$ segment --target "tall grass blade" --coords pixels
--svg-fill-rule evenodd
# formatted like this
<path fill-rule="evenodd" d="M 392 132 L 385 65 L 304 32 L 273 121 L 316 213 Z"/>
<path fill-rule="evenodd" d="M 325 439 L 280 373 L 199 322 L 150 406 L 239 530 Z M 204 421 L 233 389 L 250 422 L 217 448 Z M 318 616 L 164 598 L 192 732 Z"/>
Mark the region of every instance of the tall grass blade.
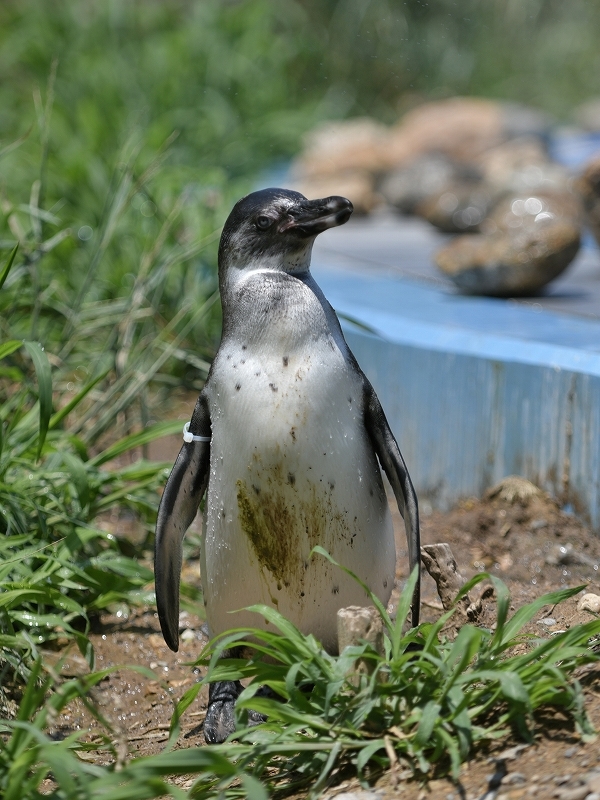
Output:
<path fill-rule="evenodd" d="M 40 343 L 25 341 L 24 345 L 33 361 L 36 373 L 38 385 L 39 411 L 39 431 L 38 436 L 37 459 L 39 460 L 46 437 L 52 411 L 52 383 L 50 363 Z"/>
<path fill-rule="evenodd" d="M 18 241 L 12 250 L 5 264 L 0 273 L 0 290 L 5 282 L 11 269 L 19 247 Z"/>

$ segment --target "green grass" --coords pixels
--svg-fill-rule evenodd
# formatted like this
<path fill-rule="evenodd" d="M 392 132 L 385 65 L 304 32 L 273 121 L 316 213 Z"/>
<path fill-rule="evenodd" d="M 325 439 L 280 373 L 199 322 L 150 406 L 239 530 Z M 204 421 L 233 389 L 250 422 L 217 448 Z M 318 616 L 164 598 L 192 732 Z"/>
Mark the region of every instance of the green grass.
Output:
<path fill-rule="evenodd" d="M 0 315 L 4 337 L 0 345 L 0 671 L 1 682 L 25 680 L 41 648 L 72 638 L 93 667 L 93 652 L 87 636 L 90 618 L 121 603 L 138 604 L 152 601 L 152 571 L 142 563 L 150 554 L 159 489 L 171 464 L 153 463 L 139 457 L 150 441 L 181 429 L 181 422 L 153 420 L 152 403 L 160 399 L 161 378 L 168 382 L 173 376 L 163 370 L 166 364 L 193 358 L 196 370 L 207 370 L 207 364 L 184 348 L 185 338 L 214 306 L 216 296 L 211 287 L 203 298 L 200 289 L 181 305 L 177 317 L 158 326 L 152 299 L 168 279 L 167 273 L 205 245 L 191 242 L 186 249 L 166 246 L 167 232 L 144 257 L 131 294 L 121 300 L 90 301 L 56 281 L 41 291 L 37 278 L 49 249 L 35 227 L 43 211 L 30 204 L 20 246 L 12 250 L 0 272 Z M 145 534 L 138 549 L 99 526 L 99 517 L 113 510 L 128 508 Z M 121 200 L 106 205 L 107 227 L 126 208 L 132 192 L 122 193 Z M 179 215 L 176 205 L 164 231 Z M 91 266 L 96 258 L 99 249 L 90 253 Z"/>
<path fill-rule="evenodd" d="M 544 606 L 570 599 L 581 587 L 550 593 L 527 605 L 508 618 L 510 599 L 505 585 L 493 576 L 479 575 L 463 588 L 463 593 L 485 578 L 493 581 L 497 602 L 497 617 L 494 631 L 465 624 L 452 642 L 441 631 L 454 612 L 405 632 L 414 575 L 403 591 L 395 621 L 375 599 L 385 631 L 385 654 L 378 654 L 368 643 L 348 648 L 337 657 L 326 654 L 313 636 L 304 636 L 275 610 L 263 606 L 251 607 L 271 623 L 274 632 L 246 628 L 227 632 L 212 642 L 199 663 L 209 666 L 205 681 L 246 679 L 250 682 L 237 703 L 238 726 L 234 741 L 217 746 L 174 750 L 182 715 L 196 698 L 202 684 L 195 684 L 179 702 L 172 720 L 170 744 L 161 755 L 130 759 L 117 752 L 108 725 L 94 708 L 90 709 L 107 730 L 104 748 L 114 759 L 112 767 L 96 767 L 90 759 L 78 760 L 77 754 L 100 746 L 81 743 L 79 733 L 59 742 L 49 739 L 44 729 L 74 697 L 84 698 L 106 671 L 56 685 L 48 706 L 43 699 L 52 679 L 49 675 L 41 685 L 35 679 L 43 674 L 38 662 L 27 688 L 18 720 L 0 727 L 9 738 L 0 757 L 0 786 L 6 798 L 34 798 L 43 779 L 53 774 L 60 784 L 50 797 L 117 800 L 163 797 L 221 798 L 283 796 L 300 790 L 315 798 L 338 776 L 357 775 L 366 786 L 384 770 L 410 771 L 417 781 L 447 773 L 457 778 L 461 764 L 483 744 L 512 735 L 530 742 L 541 727 L 539 712 L 556 707 L 571 719 L 583 741 L 595 737 L 584 708 L 582 687 L 573 676 L 574 668 L 597 660 L 590 643 L 600 634 L 598 619 L 547 639 L 534 639 L 521 631 Z M 220 659 L 223 650 L 252 642 L 255 654 L 251 659 Z M 250 708 L 268 715 L 267 723 L 245 729 L 245 712 Z M 188 793 L 171 785 L 168 779 L 180 775 L 196 778 Z M 357 679 L 352 669 L 358 659 L 371 662 L 372 672 Z M 260 685 L 269 685 L 283 700 L 253 696 Z"/>

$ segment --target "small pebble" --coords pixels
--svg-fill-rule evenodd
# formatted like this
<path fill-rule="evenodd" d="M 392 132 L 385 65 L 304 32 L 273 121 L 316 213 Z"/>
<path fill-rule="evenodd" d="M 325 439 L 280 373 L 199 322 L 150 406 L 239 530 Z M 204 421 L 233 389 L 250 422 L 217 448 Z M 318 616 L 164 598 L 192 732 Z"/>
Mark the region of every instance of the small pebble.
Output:
<path fill-rule="evenodd" d="M 557 621 L 553 618 L 549 617 L 538 621 L 538 624 L 545 625 L 549 627 L 555 625 Z"/>
<path fill-rule="evenodd" d="M 184 641 L 191 641 L 195 639 L 196 635 L 195 631 L 189 628 L 188 628 L 183 631 L 181 635 L 181 639 Z"/>
<path fill-rule="evenodd" d="M 574 747 L 570 747 L 565 750 L 564 755 L 566 758 L 570 758 L 574 756 L 575 755 L 577 751 L 577 747 L 573 746 Z"/>
<path fill-rule="evenodd" d="M 526 778 L 524 774 L 517 772 L 513 772 L 504 776 L 501 781 L 501 785 L 515 785 L 522 784 L 526 782 Z"/>
<path fill-rule="evenodd" d="M 555 784 L 559 786 L 569 782 L 570 781 L 572 776 L 569 774 L 561 776 L 556 776 L 554 779 Z"/>
<path fill-rule="evenodd" d="M 530 525 L 530 529 L 534 531 L 537 530 L 544 528 L 548 526 L 548 524 L 547 520 L 541 518 L 539 519 L 533 520 Z"/>
<path fill-rule="evenodd" d="M 573 788 L 565 789 L 555 793 L 555 796 L 560 800 L 585 800 L 589 793 L 589 788 L 585 785 Z"/>
<path fill-rule="evenodd" d="M 586 593 L 579 601 L 576 608 L 580 611 L 585 610 L 590 611 L 594 613 L 600 613 L 600 596 L 592 593 Z"/>
<path fill-rule="evenodd" d="M 592 792 L 586 796 L 585 800 L 600 800 L 600 793 L 594 792 Z"/>

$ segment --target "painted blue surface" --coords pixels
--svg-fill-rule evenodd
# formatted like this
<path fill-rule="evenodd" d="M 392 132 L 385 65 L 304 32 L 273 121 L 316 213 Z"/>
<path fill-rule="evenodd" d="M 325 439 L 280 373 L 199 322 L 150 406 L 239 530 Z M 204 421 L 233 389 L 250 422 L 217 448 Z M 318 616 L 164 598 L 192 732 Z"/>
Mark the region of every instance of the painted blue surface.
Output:
<path fill-rule="evenodd" d="M 351 274 L 313 265 L 313 272 L 330 301 L 340 312 L 352 317 L 387 337 L 399 341 L 422 341 L 437 349 L 449 347 L 465 352 L 486 351 L 490 356 L 536 363 L 541 360 L 553 365 L 568 367 L 572 362 L 600 375 L 600 322 L 516 305 L 492 298 L 462 296 L 405 279 Z"/>
<path fill-rule="evenodd" d="M 549 138 L 549 151 L 552 158 L 573 170 L 578 170 L 593 156 L 600 152 L 600 134 L 596 132 L 573 131 L 557 129 Z"/>
<path fill-rule="evenodd" d="M 406 279 L 351 273 L 317 264 L 312 266 L 316 279 L 342 318 L 346 339 L 377 392 L 406 459 L 419 496 L 436 507 L 447 508 L 463 497 L 481 494 L 507 474 L 522 474 L 575 509 L 596 528 L 600 528 L 600 322 L 548 312 L 543 312 L 493 299 L 464 297 Z"/>

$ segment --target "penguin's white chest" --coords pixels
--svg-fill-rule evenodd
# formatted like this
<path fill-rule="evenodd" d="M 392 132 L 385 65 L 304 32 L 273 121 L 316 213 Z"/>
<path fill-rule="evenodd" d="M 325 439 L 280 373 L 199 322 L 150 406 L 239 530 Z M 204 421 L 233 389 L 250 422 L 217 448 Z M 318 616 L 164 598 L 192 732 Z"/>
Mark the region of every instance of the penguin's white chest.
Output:
<path fill-rule="evenodd" d="M 336 616 L 339 607 L 369 604 L 363 588 L 320 555 L 310 556 L 315 545 L 321 545 L 340 563 L 357 574 L 385 603 L 389 599 L 395 575 L 395 551 L 392 525 L 377 460 L 363 424 L 361 375 L 349 369 L 341 352 L 328 336 L 291 341 L 282 335 L 258 346 L 231 344 L 221 350 L 211 378 L 209 398 L 212 425 L 211 468 L 206 502 L 203 576 L 208 620 L 212 635 L 242 624 L 264 627 L 265 623 L 255 613 L 229 614 L 257 602 L 273 606 L 306 633 L 314 633 L 331 652 L 337 649 Z"/>

